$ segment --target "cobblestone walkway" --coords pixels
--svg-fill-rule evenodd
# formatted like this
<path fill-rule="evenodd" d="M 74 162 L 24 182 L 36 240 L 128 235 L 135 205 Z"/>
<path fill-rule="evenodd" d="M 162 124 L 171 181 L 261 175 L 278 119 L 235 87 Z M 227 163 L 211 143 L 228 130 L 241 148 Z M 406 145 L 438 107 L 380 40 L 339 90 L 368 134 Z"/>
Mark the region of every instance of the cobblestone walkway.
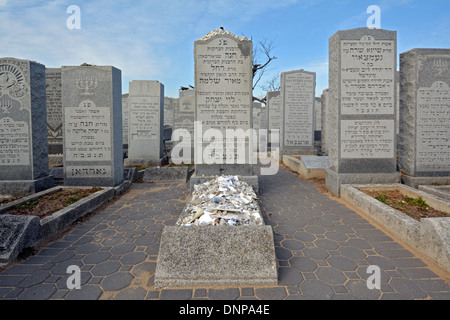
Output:
<path fill-rule="evenodd" d="M 129 192 L 108 207 L 77 226 L 58 240 L 50 244 L 31 257 L 14 265 L 0 273 L 0 299 L 171 299 L 262 299 L 266 300 L 305 299 L 450 299 L 450 286 L 421 260 L 349 208 L 319 192 L 311 182 L 304 181 L 286 169 L 282 168 L 276 176 L 260 176 L 260 204 L 267 222 L 274 230 L 276 253 L 279 265 L 279 285 L 271 287 L 204 288 L 170 289 L 154 290 L 153 282 L 161 233 L 164 226 L 174 225 L 189 197 L 188 185 L 175 183 L 155 184 L 134 184 Z M 368 278 L 367 267 L 375 264 L 381 268 L 381 290 L 368 290 L 366 283 Z M 69 276 L 67 268 L 73 264 L 81 268 L 81 290 L 68 290 L 67 283 Z"/>

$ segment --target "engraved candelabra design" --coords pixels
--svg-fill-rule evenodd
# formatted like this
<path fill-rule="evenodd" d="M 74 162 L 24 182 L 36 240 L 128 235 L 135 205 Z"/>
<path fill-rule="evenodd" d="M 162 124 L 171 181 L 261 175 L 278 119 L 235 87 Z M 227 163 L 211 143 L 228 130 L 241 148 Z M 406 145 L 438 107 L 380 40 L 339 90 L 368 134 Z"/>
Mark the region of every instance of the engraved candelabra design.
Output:
<path fill-rule="evenodd" d="M 438 59 L 433 61 L 432 66 L 431 68 L 435 71 L 436 71 L 438 76 L 440 76 L 444 75 L 445 74 L 443 73 L 448 71 L 448 62 L 440 59 Z"/>
<path fill-rule="evenodd" d="M 98 86 L 98 80 L 93 78 L 89 78 L 85 77 L 86 78 L 81 78 L 76 80 L 76 85 L 78 89 L 83 90 L 82 95 L 93 95 L 94 92 L 92 91 L 95 90 Z"/>
<path fill-rule="evenodd" d="M 8 110 L 12 108 L 12 101 L 10 100 L 6 100 L 2 99 L 1 101 L 0 99 L 0 109 L 2 109 L 4 114 L 8 114 L 9 112 Z"/>

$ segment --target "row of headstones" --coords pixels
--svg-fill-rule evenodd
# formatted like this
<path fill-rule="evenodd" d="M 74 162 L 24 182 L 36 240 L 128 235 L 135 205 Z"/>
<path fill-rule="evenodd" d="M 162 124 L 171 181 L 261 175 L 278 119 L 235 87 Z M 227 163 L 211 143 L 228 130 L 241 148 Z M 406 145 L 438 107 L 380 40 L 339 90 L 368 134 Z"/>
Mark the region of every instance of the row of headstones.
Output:
<path fill-rule="evenodd" d="M 449 154 L 449 89 L 450 79 L 448 64 L 450 54 L 448 49 L 417 49 L 401 54 L 400 76 L 396 82 L 397 59 L 396 32 L 377 29 L 360 28 L 338 32 L 330 38 L 329 88 L 323 95 L 324 115 L 322 119 L 323 141 L 328 155 L 327 186 L 334 194 L 339 194 L 339 186 L 344 183 L 384 183 L 397 181 L 397 144 L 399 151 L 399 164 L 406 180 L 416 179 L 447 183 L 450 175 Z M 98 185 L 99 179 L 115 186 L 122 177 L 122 115 L 121 72 L 113 67 L 82 67 L 62 67 L 62 99 L 64 126 L 64 168 L 66 184 Z M 195 119 L 203 124 L 198 133 L 203 135 L 207 129 L 217 128 L 223 133 L 228 129 L 252 129 L 252 104 L 251 41 L 222 30 L 215 30 L 195 42 Z M 1 65 L 1 84 L 2 94 L 0 98 L 2 153 L 0 160 L 0 181 L 23 180 L 37 180 L 47 176 L 48 162 L 42 161 L 47 150 L 43 135 L 35 133 L 46 120 L 38 115 L 45 112 L 45 67 L 33 62 L 3 58 Z M 315 74 L 302 70 L 282 73 L 280 93 L 268 92 L 267 126 L 271 130 L 271 112 L 275 110 L 280 124 L 282 153 L 307 154 L 314 151 L 314 127 Z M 136 140 L 137 152 L 144 152 L 146 148 L 140 147 L 139 142 L 161 134 L 163 119 L 163 86 L 158 82 L 140 82 L 130 83 L 130 124 L 129 141 Z M 204 140 L 196 152 L 196 174 L 202 176 L 225 174 L 254 176 L 249 156 L 238 163 L 234 162 L 239 156 L 236 148 L 221 155 L 211 149 Z M 160 89 L 158 111 L 140 110 L 148 101 L 146 90 L 155 85 Z M 208 153 L 218 161 L 212 164 L 202 162 L 202 157 Z M 399 83 L 400 105 L 398 109 L 396 83 Z M 280 113 L 272 102 L 278 96 Z M 155 149 L 161 145 L 161 139 L 155 139 Z M 129 145 L 129 154 L 133 160 L 133 147 Z"/>
<path fill-rule="evenodd" d="M 397 32 L 377 29 L 360 28 L 338 32 L 329 39 L 329 89 L 324 90 L 321 98 L 322 114 L 312 117 L 319 108 L 313 108 L 315 74 L 301 70 L 281 73 L 281 91 L 269 92 L 267 96 L 269 129 L 280 129 L 280 144 L 282 153 L 309 154 L 314 142 L 313 128 L 318 128 L 321 121 L 321 153 L 328 156 L 328 169 L 326 175 L 326 187 L 336 195 L 340 195 L 340 184 L 391 183 L 398 182 L 401 173 L 401 181 L 411 186 L 436 183 L 450 184 L 450 74 L 449 69 L 450 49 L 414 49 L 400 54 L 400 71 L 397 71 Z"/>

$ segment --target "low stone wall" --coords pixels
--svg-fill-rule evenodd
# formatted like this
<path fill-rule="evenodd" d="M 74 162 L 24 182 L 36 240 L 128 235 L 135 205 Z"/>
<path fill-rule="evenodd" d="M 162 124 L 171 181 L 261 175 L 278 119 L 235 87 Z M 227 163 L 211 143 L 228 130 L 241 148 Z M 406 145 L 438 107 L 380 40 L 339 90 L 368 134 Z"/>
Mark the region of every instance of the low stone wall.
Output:
<path fill-rule="evenodd" d="M 431 206 L 436 209 L 450 214 L 450 202 L 419 190 L 400 184 L 377 184 L 375 185 L 341 185 L 341 197 L 359 210 L 363 214 L 379 223 L 391 233 L 410 245 L 436 263 L 444 269 L 450 272 L 450 217 L 440 218 L 422 218 L 420 222 L 385 204 L 357 189 L 386 190 L 399 190 L 402 194 L 415 198 L 420 196 Z"/>
<path fill-rule="evenodd" d="M 25 197 L 4 205 L 0 206 L 0 267 L 5 267 L 16 259 L 18 255 L 23 249 L 36 246 L 40 243 L 62 231 L 78 219 L 95 210 L 114 197 L 116 192 L 115 188 L 108 188 L 104 187 L 99 191 L 84 198 L 61 210 L 49 216 L 42 219 L 36 216 L 24 216 L 4 214 L 7 210 L 16 206 L 36 199 L 47 194 L 57 192 L 65 188 L 82 188 L 80 187 L 68 187 L 58 186 L 30 196 Z"/>

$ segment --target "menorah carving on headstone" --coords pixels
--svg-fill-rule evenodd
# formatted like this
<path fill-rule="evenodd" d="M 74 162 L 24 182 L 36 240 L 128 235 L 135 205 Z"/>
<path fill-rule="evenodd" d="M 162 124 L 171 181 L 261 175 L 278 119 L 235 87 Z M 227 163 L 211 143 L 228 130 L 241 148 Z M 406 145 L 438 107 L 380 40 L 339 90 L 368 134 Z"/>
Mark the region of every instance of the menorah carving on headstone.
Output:
<path fill-rule="evenodd" d="M 12 101 L 8 99 L 3 99 L 1 100 L 0 101 L 0 109 L 2 109 L 4 114 L 8 114 L 9 112 L 8 110 L 12 108 Z"/>
<path fill-rule="evenodd" d="M 448 71 L 448 63 L 449 62 L 439 59 L 433 61 L 432 68 L 436 73 L 437 76 L 441 76 L 444 75 L 445 72 Z"/>
<path fill-rule="evenodd" d="M 78 79 L 76 80 L 76 84 L 77 88 L 85 91 L 81 94 L 88 96 L 93 95 L 93 90 L 97 88 L 98 86 L 98 80 L 93 78 L 89 78 L 85 77 L 85 78 Z"/>

